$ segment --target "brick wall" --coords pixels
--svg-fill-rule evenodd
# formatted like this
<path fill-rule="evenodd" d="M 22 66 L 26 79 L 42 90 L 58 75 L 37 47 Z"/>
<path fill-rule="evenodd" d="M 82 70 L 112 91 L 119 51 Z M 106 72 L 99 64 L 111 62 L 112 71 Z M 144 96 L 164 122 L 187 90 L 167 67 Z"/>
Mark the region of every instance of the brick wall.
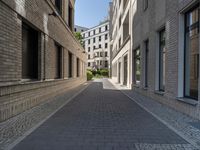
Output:
<path fill-rule="evenodd" d="M 179 82 L 178 69 L 179 69 L 178 60 L 180 56 L 178 54 L 179 44 L 180 12 L 182 10 L 192 2 L 192 0 L 183 0 L 179 1 L 169 0 L 165 1 L 161 0 L 155 0 L 149 3 L 148 9 L 144 12 L 142 1 L 138 0 L 137 5 L 137 11 L 133 19 L 133 50 L 140 46 L 142 58 L 142 78 L 140 88 L 133 86 L 134 90 L 140 93 L 153 98 L 164 104 L 165 104 L 177 110 L 187 114 L 195 118 L 200 119 L 199 106 L 199 101 L 197 106 L 193 106 L 187 103 L 184 103 L 177 100 L 178 94 L 178 88 L 184 88 L 182 87 L 178 87 Z M 165 81 L 166 79 L 166 89 L 164 93 L 156 93 L 158 80 L 157 72 L 158 68 L 158 31 L 165 26 L 166 32 L 166 76 Z M 144 60 L 144 50 L 145 52 L 144 41 L 149 38 L 149 58 L 148 69 L 149 67 L 148 76 L 148 89 L 144 89 L 144 65 L 145 61 Z"/>
<path fill-rule="evenodd" d="M 84 50 L 74 37 L 67 24 L 66 13 L 63 17 L 59 16 L 55 17 L 50 15 L 55 9 L 53 2 L 49 0 L 32 0 L 28 1 L 22 0 L 1 0 L 0 3 L 0 70 L 0 121 L 3 121 L 41 103 L 50 97 L 65 91 L 73 87 L 77 86 L 86 81 L 85 69 L 86 61 L 86 56 L 83 52 Z M 35 29 L 40 32 L 39 57 L 38 81 L 32 82 L 34 81 L 24 82 L 22 80 L 22 22 L 25 22 Z M 70 51 L 76 59 L 77 56 L 81 61 L 80 66 L 83 71 L 80 77 L 76 79 L 76 69 L 73 69 L 74 78 L 68 79 L 68 52 Z M 54 79 L 55 75 L 55 63 L 53 59 L 55 55 L 55 42 L 62 46 L 62 78 L 57 80 Z M 76 62 L 74 61 L 73 67 L 76 67 Z"/>

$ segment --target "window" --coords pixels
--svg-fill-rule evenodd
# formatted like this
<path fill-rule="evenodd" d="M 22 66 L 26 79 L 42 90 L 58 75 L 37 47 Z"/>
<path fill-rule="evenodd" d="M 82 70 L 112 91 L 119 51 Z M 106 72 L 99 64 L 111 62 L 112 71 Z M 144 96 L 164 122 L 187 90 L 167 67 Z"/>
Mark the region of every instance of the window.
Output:
<path fill-rule="evenodd" d="M 108 38 L 108 34 L 105 35 L 105 40 L 109 39 Z"/>
<path fill-rule="evenodd" d="M 71 4 L 69 2 L 68 9 L 68 15 L 69 13 L 68 18 L 68 24 L 71 30 L 72 30 L 73 26 L 73 9 Z M 61 1 L 62 0 L 60 0 L 60 1 Z"/>
<path fill-rule="evenodd" d="M 159 37 L 159 91 L 165 91 L 165 77 L 166 71 L 165 73 L 166 63 L 166 49 L 165 45 L 166 35 L 165 29 L 164 28 L 161 32 L 160 30 Z"/>
<path fill-rule="evenodd" d="M 119 50 L 121 47 L 121 37 L 119 40 Z"/>
<path fill-rule="evenodd" d="M 88 41 L 88 44 L 90 44 L 90 38 Z"/>
<path fill-rule="evenodd" d="M 93 46 L 94 51 L 96 48 L 96 46 Z"/>
<path fill-rule="evenodd" d="M 22 79 L 38 79 L 38 46 L 39 40 L 38 35 L 39 35 L 38 31 L 35 30 L 29 26 L 27 24 L 23 23 L 22 28 Z"/>
<path fill-rule="evenodd" d="M 103 52 L 100 52 L 100 57 L 103 57 Z"/>
<path fill-rule="evenodd" d="M 105 49 L 108 48 L 108 44 L 106 42 L 105 45 Z"/>
<path fill-rule="evenodd" d="M 102 59 L 100 62 L 100 66 L 102 66 L 103 62 L 102 64 Z"/>
<path fill-rule="evenodd" d="M 81 76 L 80 75 L 80 62 L 79 58 L 76 59 L 77 65 L 77 77 Z"/>
<path fill-rule="evenodd" d="M 89 63 L 88 61 L 88 67 L 92 66 L 91 65 L 90 61 Z"/>
<path fill-rule="evenodd" d="M 99 48 L 101 48 L 101 44 L 99 44 Z"/>
<path fill-rule="evenodd" d="M 134 53 L 134 66 L 135 70 L 134 75 L 135 73 L 134 77 L 135 75 L 134 79 L 135 77 L 135 84 L 139 85 L 140 84 L 141 76 L 141 54 L 139 53 L 141 53 L 139 48 L 135 50 Z"/>
<path fill-rule="evenodd" d="M 99 33 L 101 33 L 101 28 L 99 28 Z"/>
<path fill-rule="evenodd" d="M 96 34 L 94 29 L 93 31 L 93 35 L 95 35 Z"/>
<path fill-rule="evenodd" d="M 144 42 L 145 46 L 145 85 L 143 86 L 148 87 L 148 70 L 149 56 L 149 40 L 147 40 Z"/>
<path fill-rule="evenodd" d="M 55 44 L 56 51 L 55 54 L 55 79 L 60 79 L 61 77 L 62 63 L 62 47 L 56 43 Z"/>
<path fill-rule="evenodd" d="M 105 57 L 108 57 L 108 52 L 105 52 Z"/>
<path fill-rule="evenodd" d="M 101 42 L 101 36 L 99 36 L 99 42 Z"/>
<path fill-rule="evenodd" d="M 107 69 L 108 65 L 108 61 L 105 61 L 105 66 Z"/>
<path fill-rule="evenodd" d="M 198 98 L 198 92 L 199 72 L 199 9 L 199 3 L 198 6 L 195 7 L 185 14 L 185 56 L 184 82 L 184 96 L 187 97 L 192 98 L 197 100 Z"/>
<path fill-rule="evenodd" d="M 55 4 L 56 8 L 61 15 L 62 13 L 62 0 L 55 0 Z"/>
<path fill-rule="evenodd" d="M 108 30 L 108 26 L 106 24 L 105 29 L 106 32 Z"/>
<path fill-rule="evenodd" d="M 72 78 L 73 74 L 72 72 L 73 72 L 72 68 L 73 70 L 73 54 L 69 52 L 68 55 L 68 62 L 69 60 L 68 65 L 68 77 L 71 78 Z"/>
<path fill-rule="evenodd" d="M 90 59 L 90 55 L 88 55 L 88 59 Z"/>
<path fill-rule="evenodd" d="M 76 32 L 77 30 L 75 27 L 74 31 Z"/>
<path fill-rule="evenodd" d="M 88 52 L 90 52 L 90 47 L 88 47 Z"/>
<path fill-rule="evenodd" d="M 143 0 L 143 10 L 145 11 L 148 7 L 148 0 Z"/>
<path fill-rule="evenodd" d="M 90 36 L 90 32 L 88 32 L 88 36 Z"/>
<path fill-rule="evenodd" d="M 93 38 L 93 43 L 95 43 L 96 42 L 96 38 Z"/>

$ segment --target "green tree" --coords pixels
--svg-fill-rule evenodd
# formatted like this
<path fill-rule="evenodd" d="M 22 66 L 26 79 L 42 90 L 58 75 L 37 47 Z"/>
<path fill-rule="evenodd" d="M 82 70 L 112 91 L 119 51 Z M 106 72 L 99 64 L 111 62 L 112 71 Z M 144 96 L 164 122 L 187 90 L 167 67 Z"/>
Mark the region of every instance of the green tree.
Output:
<path fill-rule="evenodd" d="M 83 38 L 80 32 L 76 32 L 74 33 L 77 40 L 79 41 L 82 46 L 83 46 Z"/>

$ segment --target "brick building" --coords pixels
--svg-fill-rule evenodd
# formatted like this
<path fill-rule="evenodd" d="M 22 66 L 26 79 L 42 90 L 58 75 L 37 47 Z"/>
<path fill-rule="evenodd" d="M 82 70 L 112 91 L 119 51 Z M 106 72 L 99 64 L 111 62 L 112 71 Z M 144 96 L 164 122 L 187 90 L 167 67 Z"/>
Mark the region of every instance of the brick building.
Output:
<path fill-rule="evenodd" d="M 183 0 L 179 1 L 173 0 L 134 0 L 132 1 L 128 0 L 127 4 L 131 3 L 131 11 L 129 11 L 130 21 L 129 25 L 131 30 L 130 34 L 131 42 L 130 46 L 131 48 L 130 56 L 131 61 L 130 76 L 130 83 L 133 90 L 152 98 L 177 110 L 200 120 L 199 83 L 199 42 L 200 44 L 199 35 L 199 0 Z M 121 7 L 125 0 L 114 0 L 113 3 L 114 7 Z M 112 68 L 113 72 L 117 79 L 117 71 Z"/>
<path fill-rule="evenodd" d="M 49 98 L 78 85 L 86 81 L 85 71 L 86 67 L 86 55 L 83 49 L 73 35 L 74 23 L 74 0 L 0 0 L 0 78 L 0 121 L 3 121 L 24 111 L 39 104 Z"/>

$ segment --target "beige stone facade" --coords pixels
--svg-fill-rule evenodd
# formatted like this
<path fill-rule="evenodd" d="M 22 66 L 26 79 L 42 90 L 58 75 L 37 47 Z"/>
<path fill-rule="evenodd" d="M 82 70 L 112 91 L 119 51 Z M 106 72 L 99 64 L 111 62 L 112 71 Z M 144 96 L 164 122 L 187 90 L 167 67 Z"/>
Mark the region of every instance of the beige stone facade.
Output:
<path fill-rule="evenodd" d="M 0 69 L 0 121 L 3 121 L 22 112 L 43 102 L 49 98 L 67 90 L 70 88 L 77 86 L 86 81 L 86 62 L 87 58 L 83 48 L 78 42 L 73 35 L 74 23 L 74 0 L 37 0 L 33 1 L 29 0 L 1 0 L 0 3 Z"/>
<path fill-rule="evenodd" d="M 199 88 L 200 90 L 199 81 L 199 42 L 200 44 L 199 35 L 199 0 L 184 0 L 180 1 L 168 0 L 155 0 L 151 1 L 149 0 L 133 0 L 131 4 L 129 13 L 131 18 L 130 19 L 130 51 L 131 66 L 130 71 L 130 83 L 133 90 L 150 97 L 179 111 L 187 114 L 195 118 L 200 119 L 200 107 Z M 113 64 L 112 70 L 114 78 L 118 78 L 117 64 Z M 119 0 L 113 0 L 113 6 L 119 5 Z M 124 0 L 121 0 L 122 5 Z M 118 31 L 117 37 L 120 33 Z"/>

